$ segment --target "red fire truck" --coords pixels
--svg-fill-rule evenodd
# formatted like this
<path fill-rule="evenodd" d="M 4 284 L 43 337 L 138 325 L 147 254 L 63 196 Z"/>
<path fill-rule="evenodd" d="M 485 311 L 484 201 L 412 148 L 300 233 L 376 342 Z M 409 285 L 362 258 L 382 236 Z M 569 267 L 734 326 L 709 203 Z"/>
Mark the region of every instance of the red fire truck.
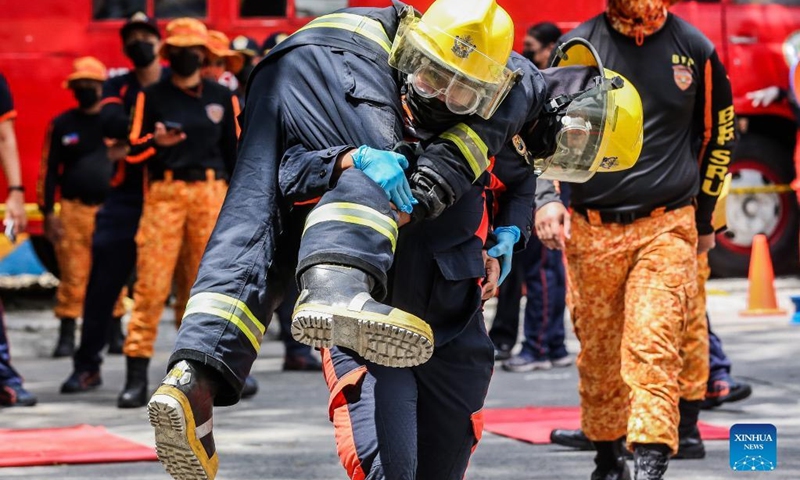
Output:
<path fill-rule="evenodd" d="M 779 102 L 768 107 L 754 108 L 745 93 L 774 85 L 788 88 L 788 65 L 783 53 L 784 42 L 800 27 L 800 0 L 685 0 L 674 7 L 673 11 L 699 27 L 715 44 L 733 83 L 736 106 L 742 137 L 731 166 L 734 175 L 732 194 L 727 203 L 729 230 L 718 237 L 718 248 L 713 251 L 712 263 L 715 274 L 725 276 L 746 274 L 752 237 L 759 232 L 768 235 L 778 273 L 788 273 L 797 267 L 798 247 L 798 210 L 796 198 L 789 186 L 794 177 L 795 120 L 787 104 Z M 140 10 L 158 18 L 161 26 L 174 16 L 194 16 L 202 19 L 212 28 L 224 31 L 230 36 L 245 34 L 261 40 L 275 31 L 292 32 L 314 17 L 347 6 L 386 6 L 390 0 L 96 0 L 88 1 L 36 0 L 32 2 L 5 2 L 0 22 L 0 70 L 8 79 L 14 94 L 18 112 L 17 129 L 30 210 L 35 215 L 34 187 L 39 169 L 41 147 L 47 123 L 53 116 L 73 103 L 70 95 L 60 87 L 73 59 L 82 55 L 95 55 L 112 68 L 112 74 L 129 66 L 121 51 L 118 32 L 127 15 Z M 511 14 L 517 26 L 517 44 L 519 48 L 526 27 L 538 21 L 554 21 L 566 30 L 602 11 L 606 0 L 574 0 L 570 2 L 531 2 L 523 0 L 498 0 Z M 410 0 L 414 6 L 424 10 L 433 0 Z M 40 223 L 33 221 L 32 233 L 40 233 Z"/>

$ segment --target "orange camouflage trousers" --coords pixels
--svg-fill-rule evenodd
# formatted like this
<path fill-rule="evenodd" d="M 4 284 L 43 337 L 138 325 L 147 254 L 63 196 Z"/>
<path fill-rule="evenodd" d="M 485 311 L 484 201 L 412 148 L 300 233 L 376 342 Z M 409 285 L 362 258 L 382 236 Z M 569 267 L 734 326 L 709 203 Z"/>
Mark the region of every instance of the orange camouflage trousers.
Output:
<path fill-rule="evenodd" d="M 573 215 L 572 234 L 566 249 L 568 272 L 570 313 L 581 348 L 577 361 L 583 429 L 588 438 L 598 441 L 610 441 L 626 435 L 629 448 L 636 443 L 664 443 L 677 452 L 678 401 L 680 395 L 678 377 L 682 369 L 680 350 L 691 298 L 696 295 L 697 257 L 697 236 L 693 206 L 687 206 L 658 216 L 641 219 L 630 225 L 591 223 L 580 214 Z"/>
<path fill-rule="evenodd" d="M 697 256 L 697 292 L 695 296 L 689 299 L 689 315 L 681 346 L 680 352 L 683 362 L 682 370 L 678 378 L 681 398 L 689 401 L 703 400 L 705 396 L 709 374 L 709 346 L 708 323 L 706 315 L 706 290 L 705 285 L 710 275 L 710 269 L 708 261 L 708 255 L 704 253 Z"/>
<path fill-rule="evenodd" d="M 92 238 L 95 226 L 95 220 L 99 205 L 88 205 L 76 200 L 61 199 L 61 204 L 60 216 L 63 227 L 63 237 L 54 245 L 60 272 L 60 282 L 56 295 L 57 302 L 54 311 L 56 318 L 76 318 L 82 316 L 85 294 L 91 268 L 91 258 Z M 114 307 L 114 317 L 124 316 L 125 310 L 121 300 L 122 294 Z"/>
<path fill-rule="evenodd" d="M 145 198 L 142 215 L 136 237 L 137 249 L 137 278 L 134 288 L 134 307 L 128 326 L 128 333 L 124 347 L 125 356 L 151 358 L 159 322 L 169 293 L 181 250 L 186 249 L 181 259 L 181 266 L 193 280 L 196 276 L 204 250 L 215 224 L 227 190 L 227 183 L 223 180 L 214 180 L 212 175 L 208 180 L 195 182 L 173 181 L 168 179 L 152 182 Z"/>

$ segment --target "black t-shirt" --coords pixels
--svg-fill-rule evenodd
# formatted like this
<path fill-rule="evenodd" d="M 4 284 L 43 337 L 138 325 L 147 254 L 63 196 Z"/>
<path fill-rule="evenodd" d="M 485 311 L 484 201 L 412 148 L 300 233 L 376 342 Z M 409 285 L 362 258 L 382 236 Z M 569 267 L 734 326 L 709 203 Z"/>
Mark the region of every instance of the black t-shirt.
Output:
<path fill-rule="evenodd" d="M 53 211 L 56 189 L 60 189 L 62 198 L 81 201 L 87 204 L 98 204 L 103 202 L 109 190 L 113 166 L 107 157 L 107 153 L 102 133 L 102 119 L 99 114 L 89 115 L 75 109 L 71 109 L 55 118 L 51 123 L 45 142 L 38 188 L 39 206 L 43 213 L 49 213 Z"/>
<path fill-rule="evenodd" d="M 696 198 L 698 232 L 712 233 L 711 216 L 727 170 L 735 140 L 733 103 L 730 82 L 711 42 L 698 30 L 687 22 L 671 14 L 659 31 L 645 38 L 642 46 L 637 46 L 635 39 L 620 34 L 611 27 L 605 15 L 601 14 L 582 24 L 564 36 L 562 40 L 579 37 L 589 40 L 597 49 L 605 67 L 621 74 L 636 86 L 642 99 L 644 112 L 644 142 L 640 158 L 633 168 L 621 172 L 597 174 L 586 183 L 573 185 L 571 198 L 573 206 L 608 211 L 647 211 L 663 206 L 678 205 Z M 542 205 L 543 191 L 537 194 L 537 205 Z"/>
<path fill-rule="evenodd" d="M 11 119 L 16 117 L 13 100 L 8 84 L 4 76 L 0 72 L 0 122 Z"/>
<path fill-rule="evenodd" d="M 157 177 L 167 169 L 175 171 L 212 169 L 218 171 L 232 173 L 236 158 L 237 125 L 236 120 L 238 103 L 229 89 L 209 80 L 202 80 L 196 90 L 184 90 L 174 85 L 170 79 L 165 79 L 143 90 L 137 98 L 130 134 L 131 150 L 127 160 L 132 163 L 147 162 L 149 172 Z M 158 147 L 152 138 L 156 122 L 179 123 L 187 138 L 173 147 Z"/>

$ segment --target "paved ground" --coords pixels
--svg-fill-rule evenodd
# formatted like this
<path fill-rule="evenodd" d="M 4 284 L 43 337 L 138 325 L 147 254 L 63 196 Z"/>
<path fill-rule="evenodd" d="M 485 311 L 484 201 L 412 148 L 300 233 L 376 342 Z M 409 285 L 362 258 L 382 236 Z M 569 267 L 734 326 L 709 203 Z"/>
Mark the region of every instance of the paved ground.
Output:
<path fill-rule="evenodd" d="M 701 415 L 704 421 L 726 426 L 738 423 L 774 423 L 779 433 L 779 468 L 775 472 L 742 474 L 729 470 L 727 442 L 707 442 L 708 458 L 701 461 L 673 461 L 666 478 L 686 480 L 719 480 L 735 478 L 800 480 L 800 326 L 789 325 L 789 316 L 750 318 L 737 316 L 745 303 L 745 281 L 712 281 L 710 303 L 712 321 L 735 364 L 735 374 L 753 383 L 756 393 L 748 400 Z M 336 458 L 333 438 L 325 407 L 327 392 L 319 374 L 281 373 L 281 344 L 267 341 L 254 370 L 263 390 L 253 400 L 215 411 L 215 432 L 221 459 L 219 480 L 322 480 L 347 479 Z M 117 434 L 152 445 L 152 435 L 143 410 L 119 410 L 113 405 L 122 385 L 123 358 L 111 356 L 104 366 L 104 385 L 93 393 L 77 396 L 59 396 L 58 387 L 70 372 L 70 361 L 46 358 L 56 337 L 56 324 L 47 311 L 25 309 L 8 311 L 7 319 L 17 367 L 26 377 L 28 387 L 40 396 L 40 406 L 0 410 L 0 428 L 27 428 L 71 425 L 81 423 L 104 425 Z M 586 480 L 592 469 L 592 453 L 572 452 L 552 445 L 535 446 L 486 433 L 470 465 L 467 480 L 502 479 Z M 497 369 L 487 402 L 487 407 L 508 407 L 530 405 L 577 405 L 575 367 L 539 373 L 513 374 Z M 152 480 L 169 478 L 158 463 L 140 463 L 0 469 L 1 479 L 81 479 Z M 165 318 L 151 370 L 151 382 L 154 387 L 163 370 L 175 333 L 169 320 Z M 800 293 L 800 280 L 779 280 L 780 301 L 791 312 L 788 295 Z M 569 345 L 574 352 L 578 347 L 573 337 Z"/>

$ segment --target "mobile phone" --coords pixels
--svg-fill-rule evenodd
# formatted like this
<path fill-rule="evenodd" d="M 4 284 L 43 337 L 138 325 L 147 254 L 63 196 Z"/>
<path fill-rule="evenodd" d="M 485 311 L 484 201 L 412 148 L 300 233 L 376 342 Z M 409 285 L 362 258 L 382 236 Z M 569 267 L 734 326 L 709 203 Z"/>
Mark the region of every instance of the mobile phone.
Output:
<path fill-rule="evenodd" d="M 177 134 L 183 132 L 183 128 L 181 123 L 177 122 L 169 121 L 165 121 L 164 123 L 165 127 L 168 132 Z"/>
<path fill-rule="evenodd" d="M 4 220 L 5 226 L 4 235 L 10 240 L 12 244 L 16 243 L 17 238 L 14 229 L 14 221 L 9 218 Z"/>

